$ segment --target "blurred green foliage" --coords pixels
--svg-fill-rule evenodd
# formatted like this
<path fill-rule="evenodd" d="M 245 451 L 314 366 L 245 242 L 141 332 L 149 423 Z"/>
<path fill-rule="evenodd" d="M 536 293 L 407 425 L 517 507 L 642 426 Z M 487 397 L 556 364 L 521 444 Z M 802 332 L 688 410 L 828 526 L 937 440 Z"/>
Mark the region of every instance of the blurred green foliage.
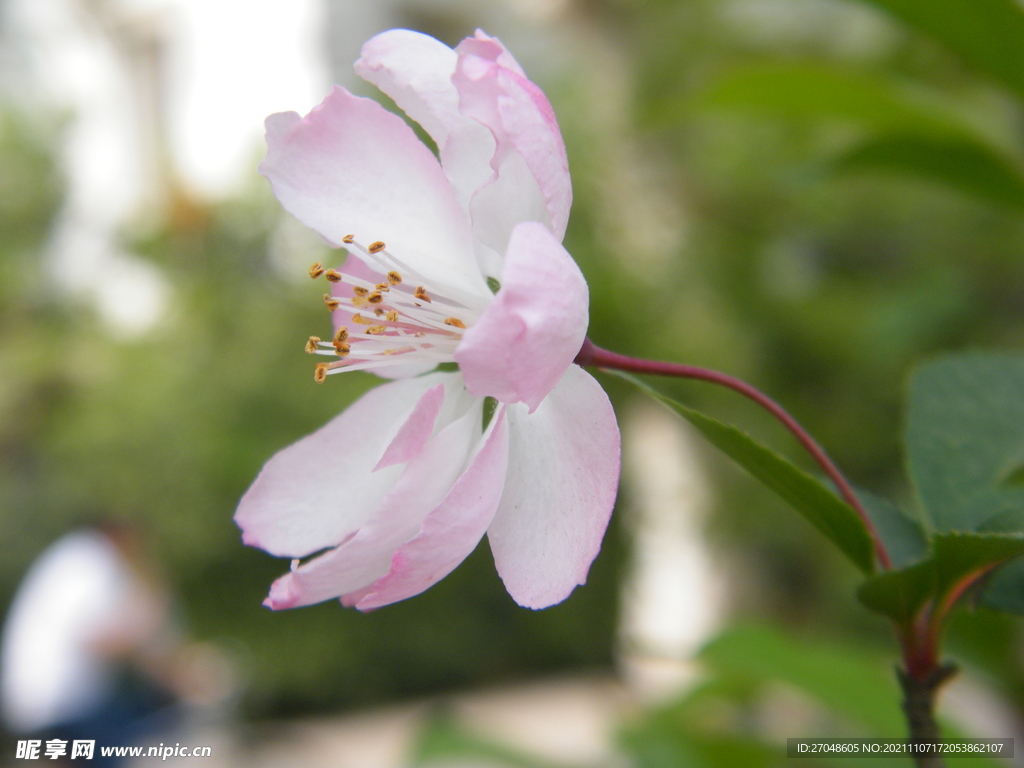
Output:
<path fill-rule="evenodd" d="M 799 738 L 902 738 L 906 730 L 898 703 L 899 692 L 885 652 L 806 636 L 793 636 L 765 626 L 747 625 L 734 628 L 714 639 L 699 655 L 709 673 L 705 681 L 681 698 L 651 712 L 626 727 L 621 737 L 624 750 L 633 757 L 636 768 L 747 768 L 791 765 L 793 761 L 785 758 L 785 739 L 794 737 L 793 726 L 799 722 Z M 798 762 L 812 766 L 837 766 L 895 768 L 912 765 L 910 758 L 875 755 L 865 757 L 805 758 Z M 966 764 L 978 768 L 995 765 L 995 760 L 962 757 Z M 949 735 L 957 734 L 945 724 Z"/>
<path fill-rule="evenodd" d="M 630 354 L 707 365 L 741 376 L 776 398 L 814 434 L 857 485 L 906 503 L 913 492 L 902 478 L 904 380 L 914 363 L 938 352 L 982 347 L 1018 350 L 1024 337 L 1024 244 L 1022 99 L 1017 85 L 1024 51 L 1015 41 L 1024 27 L 1024 11 L 1014 2 L 883 0 L 864 2 L 597 0 L 586 4 L 628 63 L 634 141 L 653 167 L 649 178 L 676 199 L 682 234 L 673 256 L 660 264 L 656 281 L 599 281 L 595 293 L 604 312 L 595 317 L 591 335 L 598 344 Z M 829 635 L 888 633 L 883 623 L 865 619 L 849 596 L 852 576 L 788 510 L 722 467 L 728 478 L 713 529 L 725 549 L 735 551 L 760 582 L 740 591 L 735 610 L 817 628 Z M 1018 621 L 986 613 L 973 629 L 967 619 L 955 621 L 953 655 L 987 674 L 1023 710 Z M 675 398 L 749 429 L 754 437 L 798 457 L 793 441 L 737 397 L 700 384 L 657 383 Z M 587 245 L 605 254 L 584 267 L 590 281 L 630 259 L 591 240 Z M 599 232 L 599 218 L 582 223 Z M 636 322 L 640 306 L 648 331 Z M 569 237 L 587 239 L 578 228 Z"/>
<path fill-rule="evenodd" d="M 900 689 L 891 673 L 891 657 L 885 649 L 856 643 L 827 641 L 813 635 L 793 634 L 760 624 L 740 624 L 712 639 L 698 654 L 704 673 L 702 679 L 682 696 L 629 717 L 618 733 L 617 753 L 629 758 L 626 764 L 638 768 L 777 768 L 794 764 L 786 755 L 786 738 L 904 738 L 905 726 L 898 702 Z M 453 716 L 441 709 L 423 727 L 411 764 L 420 767 L 482 764 L 512 768 L 558 768 L 466 732 Z M 914 763 L 907 757 L 880 755 L 803 758 L 798 763 L 814 768 L 849 767 L 908 768 Z M 998 763 L 983 757 L 963 757 L 965 768 L 991 768 Z M 943 723 L 952 738 L 961 734 L 949 723 Z"/>

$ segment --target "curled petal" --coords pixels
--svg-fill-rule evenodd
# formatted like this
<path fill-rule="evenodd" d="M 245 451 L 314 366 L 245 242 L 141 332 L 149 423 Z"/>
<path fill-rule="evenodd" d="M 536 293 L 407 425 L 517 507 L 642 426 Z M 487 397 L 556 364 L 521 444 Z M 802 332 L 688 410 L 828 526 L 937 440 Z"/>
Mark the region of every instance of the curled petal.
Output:
<path fill-rule="evenodd" d="M 390 251 L 423 275 L 477 295 L 486 295 L 486 287 L 477 268 L 469 225 L 435 157 L 401 119 L 371 100 L 357 97 L 336 85 L 325 99 L 303 119 L 295 113 L 272 114 L 266 121 L 268 152 L 259 171 L 269 179 L 276 197 L 288 211 L 337 247 L 347 233 L 366 245 L 377 240 L 385 242 Z"/>
<path fill-rule="evenodd" d="M 509 406 L 509 463 L 503 495 L 488 534 L 497 569 L 510 595 L 522 606 L 539 610 L 564 600 L 576 586 L 585 583 L 590 564 L 596 556 L 614 505 L 619 475 L 620 445 L 619 434 L 611 404 L 596 380 L 578 366 L 572 365 L 552 392 L 532 415 L 522 406 Z"/>
<path fill-rule="evenodd" d="M 503 408 L 494 417 L 481 449 L 441 503 L 425 519 L 417 536 L 402 547 L 392 558 L 391 570 L 367 591 L 345 596 L 344 602 L 361 610 L 368 610 L 409 598 L 425 590 L 447 575 L 473 551 L 492 521 L 502 494 L 508 458 L 508 428 Z"/>
<path fill-rule="evenodd" d="M 588 294 L 586 282 L 574 261 L 546 227 L 536 222 L 523 222 L 513 230 L 501 278 L 501 289 L 474 325 L 466 331 L 455 353 L 469 392 L 477 396 L 492 396 L 505 403 L 524 402 L 532 412 L 562 377 L 582 346 L 588 323 Z"/>
<path fill-rule="evenodd" d="M 461 110 L 489 128 L 496 140 L 496 150 L 491 162 L 494 178 L 476 193 L 470 207 L 474 231 L 487 245 L 502 253 L 513 224 L 527 219 L 546 223 L 559 241 L 564 236 L 572 197 L 565 147 L 551 106 L 541 89 L 526 78 L 498 40 L 478 32 L 477 37 L 464 40 L 456 50 L 459 60 L 452 80 L 459 92 Z"/>
<path fill-rule="evenodd" d="M 487 35 L 484 31 L 478 28 L 472 38 L 466 38 L 462 44 L 464 50 L 479 56 L 492 60 L 500 66 L 522 77 L 526 77 L 525 71 L 507 48 L 502 44 L 498 38 Z"/>
<path fill-rule="evenodd" d="M 312 604 L 365 589 L 390 570 L 392 558 L 401 546 L 417 535 L 425 518 L 446 496 L 462 472 L 479 437 L 482 411 L 479 406 L 439 431 L 408 465 L 372 514 L 354 535 L 336 548 L 294 569 L 274 582 L 264 604 L 276 610 Z M 346 495 L 346 488 L 337 488 L 338 495 Z M 385 385 L 391 387 L 401 382 Z"/>
<path fill-rule="evenodd" d="M 359 528 L 373 513 L 401 474 L 402 468 L 395 466 L 374 472 L 373 468 L 408 418 L 418 400 L 433 387 L 458 378 L 456 374 L 434 374 L 415 379 L 397 381 L 372 389 L 319 430 L 277 453 L 267 463 L 240 502 L 234 519 L 243 532 L 243 541 L 278 556 L 302 557 L 323 548 L 337 545 Z"/>

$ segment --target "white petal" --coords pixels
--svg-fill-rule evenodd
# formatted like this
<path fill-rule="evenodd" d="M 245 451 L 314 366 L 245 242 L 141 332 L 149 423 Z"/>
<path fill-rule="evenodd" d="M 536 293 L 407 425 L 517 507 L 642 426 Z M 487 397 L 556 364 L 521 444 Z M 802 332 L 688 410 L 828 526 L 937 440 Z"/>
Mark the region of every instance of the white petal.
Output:
<path fill-rule="evenodd" d="M 543 222 L 560 241 L 564 236 L 572 195 L 565 149 L 553 110 L 540 88 L 524 77 L 498 40 L 478 33 L 477 37 L 465 40 L 456 49 L 459 56 L 453 81 L 460 94 L 460 109 L 489 128 L 496 139 L 496 151 L 491 163 L 494 175 L 473 197 L 470 207 L 474 233 L 479 240 L 499 254 L 504 252 L 510 232 L 517 223 L 527 220 Z"/>
<path fill-rule="evenodd" d="M 477 400 L 475 408 L 437 433 L 427 444 L 421 453 L 407 465 L 403 474 L 380 503 L 376 510 L 355 535 L 336 548 L 293 570 L 275 581 L 265 604 L 276 610 L 312 604 L 364 589 L 389 571 L 393 556 L 401 546 L 416 536 L 425 518 L 444 498 L 462 473 L 481 434 L 482 401 Z"/>
<path fill-rule="evenodd" d="M 452 82 L 457 60 L 455 51 L 432 37 L 408 30 L 396 29 L 378 34 L 363 46 L 360 59 L 354 64 L 356 72 L 392 98 L 403 111 L 422 126 L 437 144 L 444 173 L 454 188 L 457 199 L 468 217 L 469 203 L 473 196 L 493 175 L 491 163 L 497 145 L 492 132 L 478 121 L 460 111 L 458 92 Z M 498 275 L 499 260 L 489 274 Z"/>
<path fill-rule="evenodd" d="M 500 500 L 507 468 L 508 449 L 506 412 L 502 409 L 494 418 L 480 450 L 440 505 L 426 517 L 417 536 L 406 544 L 393 555 L 390 572 L 373 585 L 372 590 L 346 595 L 343 602 L 364 611 L 409 598 L 425 590 L 454 570 L 476 547 L 492 520 Z"/>
<path fill-rule="evenodd" d="M 357 97 L 336 85 L 325 100 L 302 119 L 295 113 L 272 114 L 266 121 L 268 153 L 259 169 L 271 182 L 275 194 L 286 210 L 338 247 L 346 234 L 352 234 L 364 245 L 383 240 L 390 252 L 429 279 L 484 297 L 489 293 L 478 271 L 468 222 L 436 158 L 403 120 L 371 100 Z"/>
<path fill-rule="evenodd" d="M 363 45 L 360 57 L 353 65 L 356 73 L 388 95 L 411 118 L 422 126 L 440 148 L 444 146 L 451 129 L 469 121 L 458 111 L 458 95 L 450 81 L 457 59 L 456 53 L 445 44 L 428 35 L 405 29 L 392 29 L 376 35 Z"/>
<path fill-rule="evenodd" d="M 487 534 L 499 574 L 512 597 L 523 607 L 543 608 L 564 600 L 577 585 L 585 583 L 588 568 L 597 554 L 614 505 L 619 475 L 620 441 L 615 416 L 609 400 L 597 381 L 577 365 L 571 365 L 560 382 L 532 415 L 523 404 L 508 407 L 510 443 L 509 467 L 502 500 Z"/>
<path fill-rule="evenodd" d="M 440 383 L 462 382 L 458 374 L 438 373 L 414 379 L 396 381 L 372 389 L 322 428 L 278 453 L 270 459 L 240 502 L 234 521 L 243 529 L 243 541 L 278 556 L 301 557 L 326 547 L 335 546 L 360 527 L 376 509 L 402 472 L 403 466 L 392 466 L 373 472 L 374 467 L 407 419 L 423 393 Z"/>

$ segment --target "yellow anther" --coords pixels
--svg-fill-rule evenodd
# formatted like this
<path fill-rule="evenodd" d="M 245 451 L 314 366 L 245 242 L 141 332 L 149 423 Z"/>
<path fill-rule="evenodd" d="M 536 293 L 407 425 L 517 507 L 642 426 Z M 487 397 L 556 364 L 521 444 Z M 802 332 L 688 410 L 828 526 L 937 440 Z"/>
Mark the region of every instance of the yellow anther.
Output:
<path fill-rule="evenodd" d="M 368 251 L 375 254 L 385 249 L 387 245 L 381 241 L 375 241 L 368 246 Z"/>
<path fill-rule="evenodd" d="M 367 302 L 374 304 L 380 304 L 383 300 L 383 296 L 378 292 L 374 292 L 367 297 Z"/>
<path fill-rule="evenodd" d="M 324 302 L 327 307 L 331 312 L 337 309 L 340 303 L 338 299 L 334 297 L 329 294 L 324 294 Z"/>
<path fill-rule="evenodd" d="M 423 286 L 418 286 L 414 294 L 415 298 L 425 301 L 429 303 L 432 303 L 430 298 L 427 294 Z"/>
<path fill-rule="evenodd" d="M 380 317 L 384 316 L 385 312 L 384 310 L 380 308 L 376 308 L 374 311 L 375 316 Z"/>
<path fill-rule="evenodd" d="M 347 356 L 350 352 L 351 348 L 349 344 L 345 342 L 335 342 L 333 346 L 334 346 L 336 354 L 341 357 Z"/>
<path fill-rule="evenodd" d="M 394 322 L 398 321 L 399 315 L 397 310 L 392 310 L 386 313 L 386 319 L 390 322 Z"/>
<path fill-rule="evenodd" d="M 342 239 L 342 242 L 346 244 L 350 244 L 354 242 L 354 235 L 352 234 L 347 234 L 349 235 L 345 235 Z"/>
<path fill-rule="evenodd" d="M 323 383 L 327 377 L 328 365 L 327 363 L 321 363 L 316 365 L 315 370 L 314 379 L 316 383 Z"/>
<path fill-rule="evenodd" d="M 384 355 L 389 356 L 393 354 L 394 354 L 394 350 L 390 349 L 385 349 L 383 352 Z"/>
<path fill-rule="evenodd" d="M 354 286 L 353 291 L 354 295 L 362 297 L 368 295 L 369 291 L 367 288 L 359 286 Z"/>
<path fill-rule="evenodd" d="M 308 354 L 312 354 L 316 352 L 318 348 L 318 345 L 321 341 L 320 337 L 310 336 L 305 346 L 305 352 Z"/>
<path fill-rule="evenodd" d="M 359 296 L 354 296 L 351 301 L 352 305 L 356 307 L 366 307 L 369 303 L 365 297 Z"/>
<path fill-rule="evenodd" d="M 340 273 L 333 269 L 329 269 L 325 271 L 325 276 L 327 280 L 333 283 L 337 283 L 342 281 L 343 277 Z"/>
<path fill-rule="evenodd" d="M 385 282 L 381 283 L 378 283 L 376 286 L 377 291 L 382 292 L 389 292 L 390 288 L 389 284 Z"/>
<path fill-rule="evenodd" d="M 385 333 L 387 329 L 386 326 L 378 325 L 374 325 L 368 327 L 366 331 L 367 334 L 380 335 Z"/>
<path fill-rule="evenodd" d="M 402 277 L 400 273 L 396 271 L 389 271 L 387 275 L 388 282 L 392 285 L 399 285 L 402 281 Z"/>
<path fill-rule="evenodd" d="M 361 314 L 357 313 L 352 316 L 352 322 L 356 324 L 365 325 L 369 325 L 373 322 L 364 317 Z"/>
<path fill-rule="evenodd" d="M 467 328 L 463 321 L 455 317 L 447 317 L 443 322 L 447 325 L 456 327 L 462 329 Z"/>
<path fill-rule="evenodd" d="M 332 341 L 335 345 L 346 341 L 348 337 L 348 331 L 347 327 L 340 327 L 335 334 Z"/>
<path fill-rule="evenodd" d="M 309 274 L 310 278 L 315 279 L 321 275 L 325 271 L 320 262 L 316 262 L 310 266 L 309 270 Z"/>
<path fill-rule="evenodd" d="M 414 337 L 419 338 L 426 336 L 426 332 L 421 331 L 414 334 Z"/>

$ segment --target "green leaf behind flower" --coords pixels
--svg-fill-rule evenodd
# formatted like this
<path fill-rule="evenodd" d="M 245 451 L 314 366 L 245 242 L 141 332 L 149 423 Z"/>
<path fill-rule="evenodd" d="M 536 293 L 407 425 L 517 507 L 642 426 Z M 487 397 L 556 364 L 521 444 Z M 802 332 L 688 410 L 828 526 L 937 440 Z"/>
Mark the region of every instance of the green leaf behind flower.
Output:
<path fill-rule="evenodd" d="M 1024 211 L 1024 176 L 1018 162 L 1009 158 L 989 143 L 966 136 L 934 136 L 919 132 L 893 132 L 869 139 L 829 163 L 831 170 L 841 172 L 876 170 L 900 173 L 947 185 L 962 193 L 986 202 L 991 202 Z"/>
<path fill-rule="evenodd" d="M 878 130 L 913 130 L 915 134 L 952 135 L 975 134 L 974 128 L 965 123 L 953 107 L 939 94 L 908 86 L 890 77 L 837 66 L 807 62 L 785 63 L 766 62 L 732 67 L 697 97 L 693 103 L 696 108 L 774 115 L 778 117 L 840 120 Z"/>
<path fill-rule="evenodd" d="M 628 381 L 681 415 L 697 428 L 706 438 L 744 468 L 754 477 L 786 501 L 838 547 L 863 573 L 873 573 L 873 544 L 866 527 L 853 509 L 818 480 L 782 456 L 756 441 L 750 436 L 736 428 L 679 403 L 654 389 L 635 377 L 618 371 L 607 371 Z"/>
<path fill-rule="evenodd" d="M 855 491 L 885 548 L 894 568 L 904 568 L 924 559 L 928 553 L 928 544 L 919 523 L 902 509 L 888 500 L 858 488 Z"/>
<path fill-rule="evenodd" d="M 1024 9 L 1013 0 L 873 0 L 866 1 L 881 8 L 944 45 L 975 71 L 988 77 L 1010 89 L 1020 98 L 1024 97 Z"/>
<path fill-rule="evenodd" d="M 998 533 L 1024 533 L 1024 490 L 1016 480 L 1024 463 L 1024 356 L 1003 354 L 974 353 L 941 358 L 921 367 L 912 380 L 906 444 L 909 472 L 922 505 L 925 524 L 937 532 L 958 531 L 980 531 Z"/>
<path fill-rule="evenodd" d="M 887 617 L 900 624 L 908 624 L 928 602 L 942 602 L 967 580 L 976 578 L 997 565 L 1024 554 L 1024 534 L 983 534 L 966 532 L 936 534 L 931 541 L 931 556 L 926 560 L 904 569 L 890 571 L 874 576 L 864 583 L 858 591 L 858 598 L 868 608 Z"/>

